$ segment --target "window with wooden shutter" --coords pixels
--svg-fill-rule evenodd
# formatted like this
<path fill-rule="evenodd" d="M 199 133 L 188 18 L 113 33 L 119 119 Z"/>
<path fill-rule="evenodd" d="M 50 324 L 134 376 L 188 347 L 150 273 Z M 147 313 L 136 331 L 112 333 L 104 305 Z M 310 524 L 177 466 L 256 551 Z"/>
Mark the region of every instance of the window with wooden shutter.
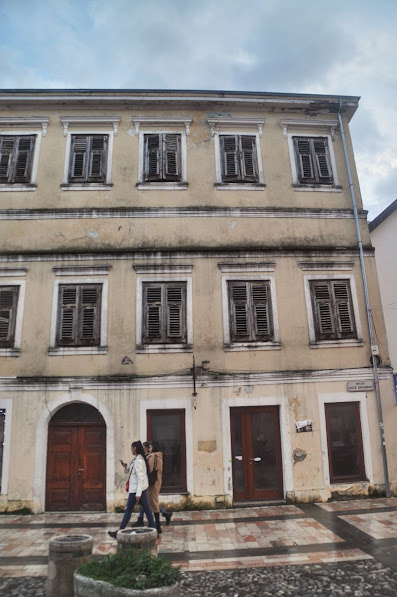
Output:
<path fill-rule="evenodd" d="M 270 283 L 266 281 L 228 281 L 229 306 L 231 339 L 232 342 L 264 342 L 273 340 L 273 332 L 271 308 Z"/>
<path fill-rule="evenodd" d="M 57 327 L 57 345 L 62 346 L 99 346 L 100 340 L 100 329 L 101 299 L 102 285 L 98 284 L 85 284 L 83 285 L 61 285 L 59 288 L 59 301 Z"/>
<path fill-rule="evenodd" d="M 251 135 L 221 135 L 220 139 L 222 174 L 222 182 L 258 182 L 258 165 L 256 147 L 256 137 Z"/>
<path fill-rule="evenodd" d="M 166 282 L 162 283 L 143 283 L 143 344 L 176 344 L 186 343 L 187 339 L 186 330 L 186 283 L 176 282 Z"/>
<path fill-rule="evenodd" d="M 16 318 L 19 290 L 19 286 L 0 286 L 0 347 L 10 347 L 14 346 L 15 332 Z"/>
<path fill-rule="evenodd" d="M 20 136 L 0 136 L 0 183 L 4 184 L 23 183 L 29 183 L 31 179 L 31 175 L 35 142 L 35 136 L 22 135 Z"/>
<path fill-rule="evenodd" d="M 69 182 L 74 183 L 106 183 L 107 163 L 108 139 L 108 135 L 72 135 L 71 140 L 71 146 L 69 172 Z"/>
<path fill-rule="evenodd" d="M 333 178 L 328 146 L 328 139 L 325 137 L 293 137 L 298 175 L 298 179 L 301 184 L 333 184 Z"/>
<path fill-rule="evenodd" d="M 348 338 L 357 338 L 351 295 L 350 284 L 349 280 L 316 280 L 310 282 L 316 338 L 318 340 L 328 340 Z"/>
<path fill-rule="evenodd" d="M 156 182 L 167 181 L 180 181 L 182 177 L 181 174 L 181 135 L 172 133 L 163 133 L 159 134 L 144 134 L 144 180 L 147 182 L 158 181 Z"/>

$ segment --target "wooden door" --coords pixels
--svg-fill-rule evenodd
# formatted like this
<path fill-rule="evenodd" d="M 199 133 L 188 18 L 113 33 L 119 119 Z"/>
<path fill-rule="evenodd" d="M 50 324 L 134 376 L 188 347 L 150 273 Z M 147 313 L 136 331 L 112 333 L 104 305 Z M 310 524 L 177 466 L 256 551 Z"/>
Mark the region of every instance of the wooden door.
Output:
<path fill-rule="evenodd" d="M 147 438 L 156 443 L 159 449 L 163 454 L 162 493 L 178 493 L 185 492 L 187 488 L 186 483 L 186 449 L 185 426 L 185 410 L 181 409 L 172 409 L 168 410 L 147 410 Z"/>
<path fill-rule="evenodd" d="M 233 491 L 234 501 L 240 501 L 278 499 L 283 499 L 283 480 L 280 435 L 279 410 L 277 406 L 265 407 L 231 408 L 231 433 L 233 472 Z"/>
<path fill-rule="evenodd" d="M 48 441 L 46 496 L 46 511 L 100 511 L 106 509 L 106 488 L 105 484 L 106 472 L 106 427 L 104 423 L 92 422 L 54 420 L 49 424 Z"/>

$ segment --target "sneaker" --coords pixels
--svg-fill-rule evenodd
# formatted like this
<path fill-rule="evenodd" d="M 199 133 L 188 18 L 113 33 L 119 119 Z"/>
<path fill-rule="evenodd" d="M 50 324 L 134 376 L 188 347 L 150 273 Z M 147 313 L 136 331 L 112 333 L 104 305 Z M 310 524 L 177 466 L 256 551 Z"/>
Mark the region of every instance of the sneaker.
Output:
<path fill-rule="evenodd" d="M 170 524 L 172 516 L 173 516 L 173 512 L 164 512 L 164 514 L 163 515 L 166 520 L 166 526 L 168 526 Z"/>
<path fill-rule="evenodd" d="M 108 531 L 108 535 L 113 539 L 116 539 L 117 535 L 117 531 Z"/>
<path fill-rule="evenodd" d="M 135 522 L 130 525 L 133 527 L 143 527 L 144 525 L 144 519 L 140 517 L 139 516 Z"/>

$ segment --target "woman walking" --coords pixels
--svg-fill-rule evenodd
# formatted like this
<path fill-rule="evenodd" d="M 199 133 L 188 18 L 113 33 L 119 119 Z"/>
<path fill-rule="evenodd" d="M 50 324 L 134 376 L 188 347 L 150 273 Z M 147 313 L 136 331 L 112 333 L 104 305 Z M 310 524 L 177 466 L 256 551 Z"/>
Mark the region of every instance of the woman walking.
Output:
<path fill-rule="evenodd" d="M 119 530 L 125 529 L 131 517 L 132 511 L 137 503 L 141 504 L 147 517 L 150 528 L 156 528 L 152 512 L 149 506 L 147 491 L 149 485 L 148 481 L 147 468 L 144 449 L 140 441 L 136 441 L 131 444 L 131 451 L 134 458 L 129 466 L 125 463 L 121 462 L 126 472 L 128 466 L 129 478 L 128 480 L 129 484 L 128 490 L 129 494 L 126 509 Z M 118 531 L 108 531 L 109 537 L 116 538 Z"/>

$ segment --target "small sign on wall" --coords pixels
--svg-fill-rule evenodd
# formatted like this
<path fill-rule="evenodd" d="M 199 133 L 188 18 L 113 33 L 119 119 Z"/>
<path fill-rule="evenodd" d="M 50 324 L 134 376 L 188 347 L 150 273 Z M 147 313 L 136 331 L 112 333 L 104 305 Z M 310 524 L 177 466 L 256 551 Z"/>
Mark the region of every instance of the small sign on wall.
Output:
<path fill-rule="evenodd" d="M 350 392 L 368 391 L 372 391 L 374 388 L 374 384 L 372 380 L 368 380 L 370 381 L 351 381 L 347 382 L 347 390 Z"/>
<path fill-rule="evenodd" d="M 296 431 L 299 433 L 304 432 L 308 432 L 312 431 L 312 421 L 310 420 L 305 420 L 301 421 L 297 421 L 296 424 Z"/>

